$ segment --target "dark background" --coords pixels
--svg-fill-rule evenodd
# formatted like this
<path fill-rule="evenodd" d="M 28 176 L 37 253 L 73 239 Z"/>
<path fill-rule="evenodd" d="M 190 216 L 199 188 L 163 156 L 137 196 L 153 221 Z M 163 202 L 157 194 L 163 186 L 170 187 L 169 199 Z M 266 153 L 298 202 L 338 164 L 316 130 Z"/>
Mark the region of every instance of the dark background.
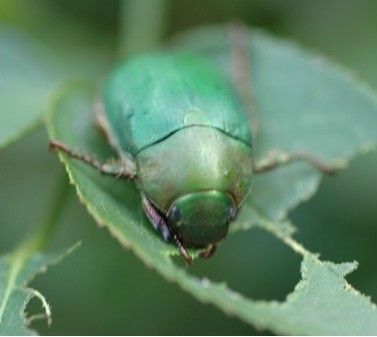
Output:
<path fill-rule="evenodd" d="M 56 250 L 82 240 L 81 248 L 45 274 L 38 277 L 32 284 L 46 296 L 53 309 L 53 324 L 49 329 L 43 321 L 34 325 L 41 334 L 246 334 L 260 333 L 237 319 L 228 317 L 212 306 L 203 305 L 146 267 L 131 253 L 125 250 L 104 230 L 98 228 L 74 195 L 51 248 Z M 250 25 L 261 27 L 278 36 L 295 40 L 303 45 L 353 69 L 363 79 L 377 89 L 377 0 L 232 0 L 172 0 L 166 24 L 168 37 L 179 31 L 204 24 L 221 23 L 239 19 Z M 356 157 L 348 169 L 335 178 L 325 178 L 316 196 L 299 207 L 291 215 L 299 230 L 295 237 L 312 251 L 320 252 L 322 257 L 336 262 L 358 260 L 361 266 L 347 278 L 351 284 L 377 302 L 377 178 L 377 154 Z M 53 192 L 53 187 L 62 171 L 56 156 L 47 152 L 47 136 L 41 128 L 19 142 L 2 151 L 0 157 L 0 254 L 9 251 L 41 221 Z M 225 281 L 232 287 L 255 299 L 283 300 L 299 280 L 300 258 L 276 239 L 261 231 L 255 230 L 248 233 L 237 234 L 224 241 L 215 257 L 209 261 L 196 263 L 192 272 L 219 281 Z M 1 0 L 0 5 L 0 20 L 19 26 L 35 35 L 54 36 L 54 27 L 48 20 L 56 17 L 63 21 L 80 21 L 92 35 L 100 31 L 111 39 L 116 36 L 119 26 L 119 1 L 57 0 Z M 30 311 L 39 309 L 37 303 L 32 303 Z"/>

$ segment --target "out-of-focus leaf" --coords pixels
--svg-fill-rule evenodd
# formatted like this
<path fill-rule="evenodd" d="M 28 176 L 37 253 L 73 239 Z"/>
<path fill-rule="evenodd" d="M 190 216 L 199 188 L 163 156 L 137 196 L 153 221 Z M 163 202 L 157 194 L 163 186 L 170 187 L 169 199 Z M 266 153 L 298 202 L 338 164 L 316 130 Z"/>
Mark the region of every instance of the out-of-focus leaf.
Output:
<path fill-rule="evenodd" d="M 58 254 L 42 254 L 37 251 L 35 245 L 35 241 L 32 239 L 24 244 L 12 253 L 8 255 L 0 257 L 0 335 L 33 335 L 36 333 L 28 327 L 31 320 L 45 318 L 49 323 L 51 320 L 51 312 L 50 307 L 43 295 L 36 290 L 28 287 L 28 283 L 39 273 L 45 272 L 48 265 L 54 264 L 60 261 L 66 255 Z M 43 314 L 27 317 L 26 316 L 25 310 L 28 303 L 33 297 L 37 297 L 41 302 L 43 309 Z"/>
<path fill-rule="evenodd" d="M 116 183 L 109 177 L 104 177 L 82 163 L 73 160 L 61 154 L 60 157 L 65 165 L 71 180 L 75 184 L 79 197 L 99 224 L 107 227 L 114 237 L 124 246 L 131 249 L 138 257 L 168 280 L 178 283 L 181 287 L 203 302 L 213 304 L 221 310 L 237 317 L 259 328 L 265 328 L 283 334 L 367 334 L 377 333 L 377 312 L 375 306 L 369 299 L 352 288 L 343 277 L 357 266 L 353 263 L 336 264 L 329 262 L 323 262 L 303 247 L 290 236 L 289 228 L 268 219 L 250 204 L 246 207 L 242 218 L 247 221 L 247 215 L 255 215 L 257 224 L 281 240 L 297 253 L 303 256 L 302 269 L 302 279 L 284 302 L 252 300 L 230 289 L 224 284 L 192 276 L 183 268 L 177 266 L 170 256 L 177 253 L 176 249 L 159 238 L 143 215 L 137 190 L 133 183 L 120 180 Z M 93 98 L 93 91 L 90 86 L 73 85 L 57 99 L 47 122 L 50 137 L 64 142 L 73 148 L 103 160 L 114 155 L 108 145 L 95 128 L 91 110 Z M 304 171 L 297 170 L 298 177 L 303 176 L 310 180 Z"/>
<path fill-rule="evenodd" d="M 26 34 L 8 26 L 0 25 L 0 149 L 15 140 L 16 140 L 38 123 L 42 114 L 46 111 L 50 95 L 63 83 L 71 78 L 95 78 L 104 71 L 110 57 L 108 46 L 101 43 L 102 39 L 98 39 L 98 45 L 95 50 L 89 41 L 84 40 L 79 48 L 71 49 L 62 47 L 69 42 L 71 38 L 68 33 L 59 37 L 66 40 L 62 45 L 61 49 L 57 48 L 51 50 Z"/>
<path fill-rule="evenodd" d="M 1 99 L 0 128 L 0 146 L 4 146 L 21 135 L 26 130 L 36 123 L 40 115 L 43 111 L 49 95 L 56 86 L 57 82 L 57 75 L 51 59 L 51 54 L 40 46 L 34 41 L 27 38 L 5 27 L 0 27 L 0 95 Z"/>

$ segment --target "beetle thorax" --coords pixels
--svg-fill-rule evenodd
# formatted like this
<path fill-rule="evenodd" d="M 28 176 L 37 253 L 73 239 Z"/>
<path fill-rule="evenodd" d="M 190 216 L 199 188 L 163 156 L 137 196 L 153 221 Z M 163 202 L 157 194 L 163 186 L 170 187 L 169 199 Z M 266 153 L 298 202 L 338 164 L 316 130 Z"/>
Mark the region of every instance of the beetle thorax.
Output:
<path fill-rule="evenodd" d="M 174 200 L 191 192 L 215 190 L 225 192 L 232 196 L 236 206 L 240 205 L 249 188 L 252 169 L 251 148 L 242 142 L 233 138 L 214 128 L 196 126 L 180 130 L 169 137 L 141 151 L 136 158 L 138 167 L 139 187 L 161 211 L 167 212 Z"/>

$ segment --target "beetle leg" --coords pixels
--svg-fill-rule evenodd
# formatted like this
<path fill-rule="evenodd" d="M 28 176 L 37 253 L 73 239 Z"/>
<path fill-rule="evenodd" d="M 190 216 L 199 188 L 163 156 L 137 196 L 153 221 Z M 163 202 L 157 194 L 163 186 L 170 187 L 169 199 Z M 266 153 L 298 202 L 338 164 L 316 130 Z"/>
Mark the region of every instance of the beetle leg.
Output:
<path fill-rule="evenodd" d="M 309 154 L 305 153 L 294 153 L 292 154 L 283 154 L 279 155 L 271 156 L 265 160 L 259 163 L 254 164 L 254 173 L 258 174 L 262 174 L 270 171 L 280 167 L 294 162 L 298 162 L 302 161 L 307 163 L 316 169 L 327 175 L 334 175 L 342 166 L 331 165 L 323 162 L 317 158 Z"/>
<path fill-rule="evenodd" d="M 93 108 L 94 112 L 94 116 L 95 124 L 104 135 L 110 144 L 112 141 L 112 136 L 104 113 L 104 109 L 103 104 L 98 99 L 94 104 Z"/>
<path fill-rule="evenodd" d="M 131 179 L 131 180 L 136 178 L 136 174 L 131 170 L 123 162 L 122 164 L 106 163 L 101 162 L 85 154 L 81 154 L 71 149 L 65 144 L 55 140 L 51 140 L 49 144 L 50 149 L 57 151 L 61 151 L 71 157 L 84 162 L 99 171 L 103 174 L 112 176 L 118 178 Z"/>
<path fill-rule="evenodd" d="M 142 195 L 142 203 L 144 211 L 147 217 L 151 223 L 155 230 L 161 233 L 165 241 L 169 241 L 173 240 L 176 244 L 179 250 L 181 255 L 185 260 L 187 264 L 192 264 L 192 259 L 186 248 L 178 237 L 169 226 L 165 219 L 155 208 L 149 201 L 143 193 Z"/>
<path fill-rule="evenodd" d="M 258 132 L 258 121 L 255 115 L 255 108 L 252 96 L 252 90 L 250 62 L 250 52 L 247 37 L 247 29 L 245 25 L 239 22 L 235 22 L 230 25 L 230 33 L 229 31 L 231 47 L 231 67 L 233 83 L 243 103 L 250 121 L 253 133 L 253 144 Z"/>
<path fill-rule="evenodd" d="M 175 242 L 179 250 L 181 255 L 185 260 L 186 264 L 190 265 L 191 263 L 192 265 L 192 259 L 186 248 L 185 248 L 183 244 L 175 233 L 172 233 L 173 237 L 173 239 Z"/>
<path fill-rule="evenodd" d="M 247 27 L 241 23 L 232 23 L 230 29 L 230 35 L 232 54 L 232 71 L 233 71 L 232 75 L 235 86 L 242 100 L 250 118 L 253 134 L 253 141 L 254 145 L 258 130 L 258 122 L 255 113 L 255 109 L 252 98 L 252 91 L 250 67 L 250 53 L 247 41 Z M 332 175 L 336 173 L 341 167 L 327 164 L 314 157 L 309 154 L 303 153 L 296 153 L 288 155 L 282 155 L 278 157 L 271 157 L 262 163 L 258 163 L 254 164 L 254 173 L 259 174 L 267 172 L 292 162 L 301 161 L 306 162 L 318 170 L 325 174 Z"/>
<path fill-rule="evenodd" d="M 200 255 L 201 257 L 207 259 L 213 256 L 216 251 L 217 247 L 217 246 L 216 242 L 215 244 L 211 244 L 207 247 L 205 251 L 201 252 Z"/>
<path fill-rule="evenodd" d="M 121 152 L 120 147 L 113 134 L 105 113 L 103 104 L 99 101 L 96 101 L 93 108 L 94 112 L 94 117 L 96 125 L 106 138 L 109 143 L 113 148 L 115 150 L 119 153 Z"/>

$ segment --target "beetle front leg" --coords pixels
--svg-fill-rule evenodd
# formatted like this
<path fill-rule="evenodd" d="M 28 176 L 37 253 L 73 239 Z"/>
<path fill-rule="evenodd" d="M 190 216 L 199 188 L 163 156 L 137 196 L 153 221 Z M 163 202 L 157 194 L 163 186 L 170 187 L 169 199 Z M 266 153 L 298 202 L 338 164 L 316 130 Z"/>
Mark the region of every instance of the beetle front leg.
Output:
<path fill-rule="evenodd" d="M 124 163 L 118 164 L 104 163 L 97 160 L 85 154 L 79 153 L 71 149 L 65 144 L 55 140 L 49 141 L 49 148 L 55 151 L 59 151 L 63 152 L 69 156 L 76 159 L 81 161 L 91 166 L 103 174 L 112 176 L 117 178 L 121 178 L 128 179 L 132 180 L 136 178 L 136 173 L 129 169 Z"/>
<path fill-rule="evenodd" d="M 200 254 L 201 257 L 207 259 L 212 257 L 216 251 L 217 249 L 217 244 L 215 243 L 216 244 L 211 244 L 201 253 Z"/>
<path fill-rule="evenodd" d="M 288 154 L 272 155 L 259 163 L 255 163 L 253 169 L 255 174 L 262 174 L 273 170 L 285 165 L 295 162 L 306 162 L 311 166 L 325 174 L 329 175 L 333 175 L 342 168 L 340 166 L 332 165 L 323 162 L 317 158 L 309 154 L 305 153 L 294 153 L 292 154 Z"/>
<path fill-rule="evenodd" d="M 186 264 L 192 264 L 192 259 L 190 255 L 179 238 L 169 226 L 165 219 L 155 208 L 149 201 L 146 196 L 142 193 L 142 203 L 144 211 L 147 217 L 151 223 L 155 230 L 161 233 L 165 241 L 169 241 L 173 240 L 177 246 L 179 250 L 181 255 L 185 260 Z"/>

